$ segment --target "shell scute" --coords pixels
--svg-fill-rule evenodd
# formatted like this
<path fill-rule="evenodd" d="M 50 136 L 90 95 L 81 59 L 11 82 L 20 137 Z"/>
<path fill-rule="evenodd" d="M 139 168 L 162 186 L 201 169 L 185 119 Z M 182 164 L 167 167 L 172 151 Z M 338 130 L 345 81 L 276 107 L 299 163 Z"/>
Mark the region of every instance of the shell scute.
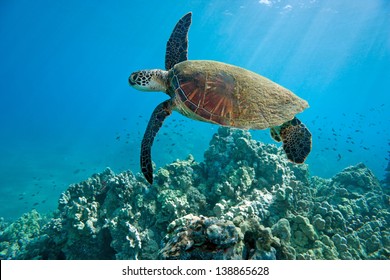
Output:
<path fill-rule="evenodd" d="M 185 115 L 193 119 L 241 128 L 263 129 L 281 124 L 294 118 L 296 114 L 301 112 L 308 107 L 308 103 L 291 92 L 268 79 L 248 70 L 216 61 L 201 61 L 191 60 L 176 64 L 171 72 L 170 91 L 176 100 L 176 109 Z"/>

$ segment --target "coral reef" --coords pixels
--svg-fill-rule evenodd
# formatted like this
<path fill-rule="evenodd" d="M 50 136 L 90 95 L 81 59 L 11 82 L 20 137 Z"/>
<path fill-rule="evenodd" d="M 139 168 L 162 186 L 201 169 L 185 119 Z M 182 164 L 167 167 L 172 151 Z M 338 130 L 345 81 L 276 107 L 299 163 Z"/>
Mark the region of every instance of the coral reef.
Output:
<path fill-rule="evenodd" d="M 163 246 L 159 253 L 160 259 L 241 259 L 242 243 L 242 235 L 240 229 L 236 228 L 232 222 L 201 216 L 200 217 L 189 214 L 172 222 L 168 227 L 168 233 L 162 242 Z"/>
<path fill-rule="evenodd" d="M 390 198 L 388 193 L 370 170 L 362 163 L 346 168 L 329 180 L 310 175 L 307 164 L 298 165 L 288 162 L 281 148 L 253 140 L 247 131 L 221 127 L 211 140 L 209 149 L 205 153 L 203 162 L 196 162 L 191 155 L 185 160 L 174 162 L 158 170 L 153 186 L 148 185 L 144 178 L 129 171 L 117 174 L 108 169 L 80 183 L 71 185 L 60 197 L 57 211 L 50 218 L 44 219 L 35 211 L 26 214 L 12 224 L 0 223 L 0 258 L 13 259 L 390 259 Z"/>
<path fill-rule="evenodd" d="M 385 170 L 385 177 L 383 181 L 383 184 L 387 187 L 386 189 L 388 194 L 390 194 L 390 150 L 388 153 L 388 162 L 387 166 Z M 390 147 L 390 142 L 389 145 Z"/>
<path fill-rule="evenodd" d="M 23 251 L 29 250 L 33 251 L 30 245 L 34 240 L 41 238 L 40 233 L 41 227 L 43 223 L 43 219 L 40 215 L 35 209 L 30 212 L 26 213 L 14 222 L 10 224 L 5 223 L 2 219 L 0 222 L 0 259 L 8 258 L 7 259 L 17 258 L 20 256 L 20 252 L 25 252 Z"/>

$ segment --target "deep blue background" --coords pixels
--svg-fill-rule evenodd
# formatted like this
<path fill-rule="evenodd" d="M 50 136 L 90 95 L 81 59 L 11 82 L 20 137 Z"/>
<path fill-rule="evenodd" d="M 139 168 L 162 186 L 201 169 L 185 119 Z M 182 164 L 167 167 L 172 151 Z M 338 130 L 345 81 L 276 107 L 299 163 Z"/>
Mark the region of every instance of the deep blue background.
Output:
<path fill-rule="evenodd" d="M 138 173 L 139 146 L 148 119 L 155 106 L 167 98 L 166 94 L 138 92 L 127 85 L 128 75 L 133 71 L 146 68 L 163 68 L 166 42 L 177 20 L 188 11 L 193 11 L 193 23 L 190 30 L 189 59 L 206 59 L 222 61 L 244 67 L 263 75 L 290 89 L 309 102 L 311 107 L 298 117 L 307 124 L 313 135 L 313 150 L 307 161 L 312 174 L 329 178 L 347 166 L 363 161 L 381 179 L 387 162 L 390 138 L 390 91 L 390 2 L 385 0 L 359 1 L 293 1 L 232 1 L 158 1 L 53 1 L 1 0 L 0 5 L 0 113 L 1 127 L 0 150 L 0 217 L 13 218 L 33 208 L 44 212 L 55 208 L 60 193 L 71 183 L 80 181 L 108 166 L 118 173 L 129 168 Z M 217 126 L 189 120 L 176 113 L 169 118 L 157 137 L 153 150 L 153 159 L 159 167 L 191 153 L 200 161 Z M 267 131 L 252 133 L 255 139 L 272 143 Z"/>

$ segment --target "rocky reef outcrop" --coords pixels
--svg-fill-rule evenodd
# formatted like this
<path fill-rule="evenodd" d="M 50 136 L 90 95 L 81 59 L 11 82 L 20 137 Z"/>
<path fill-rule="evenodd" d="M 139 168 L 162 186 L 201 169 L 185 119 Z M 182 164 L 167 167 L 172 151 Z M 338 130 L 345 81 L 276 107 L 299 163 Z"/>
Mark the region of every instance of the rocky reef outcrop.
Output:
<path fill-rule="evenodd" d="M 390 197 L 373 173 L 362 163 L 347 168 L 329 180 L 309 175 L 308 165 L 298 165 L 288 162 L 280 148 L 253 140 L 248 132 L 236 129 L 220 128 L 211 141 L 203 162 L 196 162 L 191 155 L 186 160 L 176 161 L 158 170 L 153 186 L 148 185 L 144 178 L 129 171 L 117 174 L 108 169 L 80 183 L 71 185 L 60 197 L 57 211 L 51 217 L 41 217 L 35 210 L 11 224 L 0 223 L 0 257 L 8 259 L 390 259 Z"/>

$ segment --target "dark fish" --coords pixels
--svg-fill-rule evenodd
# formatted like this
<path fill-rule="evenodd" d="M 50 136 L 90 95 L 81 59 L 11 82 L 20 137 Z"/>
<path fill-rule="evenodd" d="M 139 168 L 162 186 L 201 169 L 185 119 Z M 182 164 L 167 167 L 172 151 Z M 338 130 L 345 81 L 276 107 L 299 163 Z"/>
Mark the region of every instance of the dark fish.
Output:
<path fill-rule="evenodd" d="M 341 160 L 341 156 L 342 155 L 338 154 L 338 158 L 337 161 L 340 161 Z"/>
<path fill-rule="evenodd" d="M 350 152 L 352 152 L 352 150 L 350 149 L 347 150 Z"/>
<path fill-rule="evenodd" d="M 120 136 L 118 136 L 117 135 L 116 140 L 120 140 Z"/>
<path fill-rule="evenodd" d="M 39 203 L 37 202 L 32 205 L 35 206 L 39 205 Z"/>

